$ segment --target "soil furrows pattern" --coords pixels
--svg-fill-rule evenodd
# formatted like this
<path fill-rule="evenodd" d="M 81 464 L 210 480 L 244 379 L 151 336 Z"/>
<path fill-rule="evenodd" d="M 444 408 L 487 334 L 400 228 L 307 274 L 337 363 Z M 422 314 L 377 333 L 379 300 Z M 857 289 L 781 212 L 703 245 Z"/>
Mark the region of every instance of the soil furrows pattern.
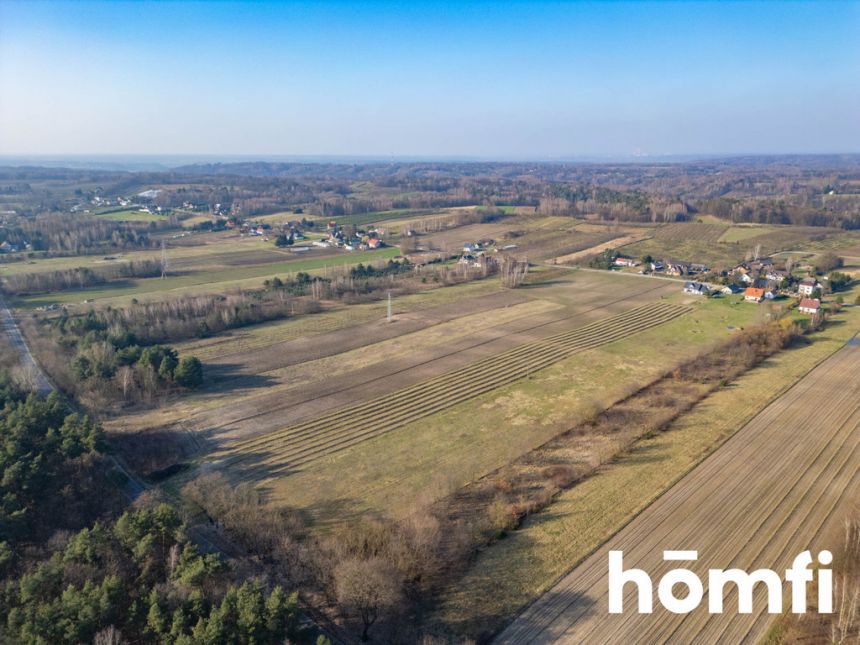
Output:
<path fill-rule="evenodd" d="M 293 469 L 326 455 L 399 428 L 420 419 L 523 378 L 575 354 L 610 343 L 670 321 L 689 312 L 691 308 L 665 303 L 651 303 L 585 326 L 525 344 L 458 370 L 437 376 L 371 401 L 349 406 L 293 426 L 227 445 L 215 458 L 224 460 L 224 465 L 237 466 L 249 460 L 264 458 L 270 474 L 278 474 L 272 467 Z"/>
<path fill-rule="evenodd" d="M 674 564 L 659 561 L 663 549 L 698 548 L 701 559 L 687 566 L 705 579 L 708 567 L 755 569 L 763 566 L 779 570 L 787 566 L 799 551 L 815 546 L 827 526 L 850 501 L 860 482 L 860 378 L 856 369 L 860 353 L 851 345 L 831 357 L 755 418 L 720 449 L 524 612 L 497 640 L 501 642 L 627 642 L 637 638 L 653 642 L 755 642 L 763 636 L 770 621 L 762 593 L 756 593 L 753 614 L 731 612 L 711 616 L 701 607 L 688 615 L 676 615 L 662 610 L 645 617 L 635 614 L 635 589 L 625 590 L 625 604 L 634 608 L 623 615 L 609 615 L 606 610 L 606 559 L 608 549 L 624 550 L 625 567 L 645 568 L 656 581 Z M 731 588 L 725 596 L 725 607 L 737 607 L 737 591 Z M 808 405 L 809 401 L 826 401 L 826 405 Z"/>

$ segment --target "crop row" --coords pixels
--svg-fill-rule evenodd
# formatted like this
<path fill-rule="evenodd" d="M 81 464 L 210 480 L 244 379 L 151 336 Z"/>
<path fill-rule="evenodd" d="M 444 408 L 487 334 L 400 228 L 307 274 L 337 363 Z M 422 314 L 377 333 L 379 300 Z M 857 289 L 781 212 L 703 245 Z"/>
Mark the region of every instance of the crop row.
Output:
<path fill-rule="evenodd" d="M 404 426 L 410 423 L 525 377 L 577 353 L 613 342 L 669 321 L 690 311 L 686 308 L 666 303 L 653 303 L 579 328 L 525 344 L 474 364 L 421 382 L 374 400 L 349 406 L 293 426 L 231 444 L 216 457 L 225 458 L 228 466 L 264 455 L 268 460 L 276 456 L 279 467 L 294 468 L 323 456 Z"/>

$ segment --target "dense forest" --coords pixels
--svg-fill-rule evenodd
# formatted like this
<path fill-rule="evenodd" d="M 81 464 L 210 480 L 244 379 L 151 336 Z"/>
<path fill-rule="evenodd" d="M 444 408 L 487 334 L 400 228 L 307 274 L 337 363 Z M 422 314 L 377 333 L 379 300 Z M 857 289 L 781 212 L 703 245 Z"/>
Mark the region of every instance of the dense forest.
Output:
<path fill-rule="evenodd" d="M 100 425 L 71 411 L 56 393 L 45 399 L 20 389 L 5 369 L 0 374 L 0 491 L 0 641 L 7 643 L 69 644 L 168 643 L 200 644 L 233 643 L 254 644 L 310 641 L 314 638 L 300 620 L 297 597 L 260 574 L 229 564 L 216 552 L 204 552 L 190 539 L 179 511 L 150 492 L 139 496 L 129 509 L 121 474 L 112 467 Z"/>

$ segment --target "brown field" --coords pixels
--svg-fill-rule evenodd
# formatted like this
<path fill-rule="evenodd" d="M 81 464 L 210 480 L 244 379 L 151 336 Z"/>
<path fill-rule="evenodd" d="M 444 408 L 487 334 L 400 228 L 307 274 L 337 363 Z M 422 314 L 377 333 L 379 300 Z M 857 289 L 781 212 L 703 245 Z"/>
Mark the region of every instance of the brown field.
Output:
<path fill-rule="evenodd" d="M 625 590 L 625 606 L 634 608 L 621 615 L 608 615 L 606 568 L 608 550 L 623 549 L 626 567 L 644 568 L 655 581 L 676 564 L 662 562 L 663 549 L 697 549 L 699 561 L 685 564 L 706 582 L 708 567 L 738 567 L 747 571 L 761 567 L 785 570 L 795 555 L 806 549 L 836 548 L 826 540 L 837 512 L 855 499 L 860 481 L 860 346 L 856 340 L 830 357 L 752 420 L 714 453 L 525 611 L 500 637 L 499 642 L 632 642 L 636 640 L 690 642 L 757 642 L 766 633 L 770 620 L 761 586 L 756 588 L 753 615 L 740 615 L 730 608 L 737 603 L 737 594 L 731 591 L 724 597 L 728 613 L 718 616 L 707 615 L 706 602 L 689 615 L 672 614 L 655 605 L 655 613 L 645 616 L 635 613 L 635 590 L 631 584 Z"/>
<path fill-rule="evenodd" d="M 384 304 L 365 308 L 370 321 L 350 320 L 349 312 L 337 312 L 264 325 L 229 336 L 182 344 L 179 349 L 205 355 L 209 384 L 200 394 L 184 398 L 159 410 L 123 417 L 123 424 L 134 428 L 170 425 L 172 419 L 182 419 L 183 427 L 202 432 L 202 437 L 221 447 L 222 442 L 279 430 L 343 406 L 377 398 L 529 343 L 534 342 L 653 301 L 676 290 L 673 285 L 631 280 L 619 281 L 609 274 L 569 275 L 513 292 L 488 286 L 484 296 L 472 285 L 444 289 L 437 296 L 448 298 L 430 307 L 401 313 L 393 324 L 385 323 Z M 289 333 L 294 324 L 304 330 L 308 324 L 322 328 L 331 323 L 334 330 L 305 337 Z M 603 290 L 612 283 L 611 297 Z M 412 303 L 420 304 L 422 296 L 415 296 Z"/>
<path fill-rule="evenodd" d="M 446 373 L 374 400 L 338 410 L 303 423 L 254 438 L 229 444 L 214 457 L 224 459 L 227 467 L 243 466 L 251 460 L 264 468 L 268 476 L 273 476 L 373 437 L 378 436 L 522 378 L 572 355 L 616 340 L 663 323 L 691 310 L 667 303 L 654 303 L 633 309 L 622 314 L 522 345 L 516 348 L 452 372 Z"/>
<path fill-rule="evenodd" d="M 641 233 L 614 238 L 608 241 L 602 242 L 584 249 L 556 257 L 552 261 L 552 263 L 559 264 L 574 264 L 596 254 L 600 253 L 608 249 L 618 248 L 630 244 L 632 244 L 648 237 L 648 234 Z"/>
<path fill-rule="evenodd" d="M 676 242 L 691 239 L 706 242 L 717 242 L 722 235 L 729 229 L 729 225 L 721 224 L 695 223 L 675 223 L 658 227 L 654 233 L 654 238 L 658 240 L 670 242 Z"/>

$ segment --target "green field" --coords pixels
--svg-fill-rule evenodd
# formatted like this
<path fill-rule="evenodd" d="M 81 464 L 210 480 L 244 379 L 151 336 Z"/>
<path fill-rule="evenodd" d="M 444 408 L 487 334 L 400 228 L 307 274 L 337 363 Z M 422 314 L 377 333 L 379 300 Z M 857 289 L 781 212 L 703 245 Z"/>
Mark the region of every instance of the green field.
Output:
<path fill-rule="evenodd" d="M 263 279 L 277 276 L 284 277 L 288 274 L 302 272 L 322 273 L 328 268 L 385 260 L 395 257 L 399 254 L 398 248 L 385 248 L 375 251 L 359 252 L 321 258 L 300 258 L 290 261 L 190 272 L 183 275 L 168 276 L 164 279 L 158 278 L 134 279 L 88 289 L 67 290 L 62 292 L 24 297 L 14 301 L 17 307 L 29 309 L 52 304 L 72 304 L 88 300 L 109 302 L 115 304 L 148 295 L 203 293 L 221 292 L 227 289 L 259 286 Z"/>
<path fill-rule="evenodd" d="M 111 211 L 95 214 L 99 219 L 103 219 L 115 221 L 131 221 L 142 222 L 165 221 L 168 217 L 155 213 L 143 212 L 138 209 L 127 209 L 118 211 Z"/>
<path fill-rule="evenodd" d="M 720 242 L 727 243 L 741 242 L 750 238 L 767 233 L 775 229 L 775 227 L 751 225 L 750 226 L 744 225 L 743 226 L 737 225 L 729 228 L 719 239 Z"/>

